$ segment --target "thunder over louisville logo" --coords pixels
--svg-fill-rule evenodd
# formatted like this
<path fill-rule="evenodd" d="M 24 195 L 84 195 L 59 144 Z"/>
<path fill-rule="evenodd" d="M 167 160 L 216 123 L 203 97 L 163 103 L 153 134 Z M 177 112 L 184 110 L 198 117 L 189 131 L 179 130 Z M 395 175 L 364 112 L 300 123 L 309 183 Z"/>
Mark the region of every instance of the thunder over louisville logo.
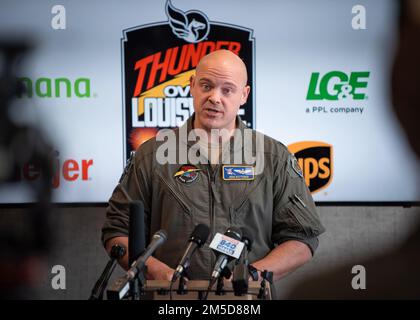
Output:
<path fill-rule="evenodd" d="M 138 26 L 123 31 L 122 48 L 124 128 L 125 153 L 123 158 L 128 159 L 131 152 L 136 150 L 139 145 L 157 134 L 160 129 L 180 127 L 193 113 L 193 103 L 190 91 L 189 80 L 202 56 L 219 49 L 227 49 L 238 55 L 246 64 L 248 71 L 248 77 L 251 90 L 247 103 L 239 109 L 239 114 L 249 128 L 254 128 L 255 122 L 254 65 L 254 44 L 253 31 L 247 28 L 226 23 L 210 21 L 204 12 L 196 10 L 184 11 L 176 7 L 168 0 L 162 9 L 162 13 L 166 13 L 167 21 Z"/>

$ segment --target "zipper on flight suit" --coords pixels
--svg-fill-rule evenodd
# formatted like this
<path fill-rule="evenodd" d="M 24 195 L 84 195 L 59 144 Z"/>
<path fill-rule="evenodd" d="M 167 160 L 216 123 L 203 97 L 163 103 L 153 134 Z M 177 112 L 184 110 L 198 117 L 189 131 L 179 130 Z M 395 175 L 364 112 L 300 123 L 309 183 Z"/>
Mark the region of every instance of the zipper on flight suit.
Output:
<path fill-rule="evenodd" d="M 208 165 L 207 175 L 209 180 L 208 187 L 209 185 L 209 195 L 210 211 L 209 209 L 210 217 L 210 228 L 212 237 L 214 237 L 215 232 L 216 228 L 215 222 L 214 201 L 215 200 L 213 194 L 215 185 L 215 181 L 216 175 L 218 171 L 219 166 L 218 164 L 213 172 L 213 170 L 209 160 Z M 211 258 L 210 271 L 210 275 L 215 262 L 212 254 Z"/>
<path fill-rule="evenodd" d="M 211 169 L 212 171 L 211 166 L 209 161 L 208 166 L 207 174 L 208 178 L 209 202 L 210 206 L 209 204 L 210 226 L 210 233 L 213 238 L 214 235 L 214 224 L 213 209 L 213 205 L 212 184 Z M 213 273 L 212 272 L 212 269 L 215 262 L 212 254 L 211 257 L 210 270 L 209 274 Z"/>
<path fill-rule="evenodd" d="M 191 210 L 189 207 L 185 202 L 178 194 L 170 184 L 158 173 L 158 176 L 160 179 L 168 189 L 173 196 L 178 202 L 184 210 L 186 212 L 189 214 L 191 214 Z"/>
<path fill-rule="evenodd" d="M 307 207 L 306 205 L 297 194 L 294 194 L 294 199 L 298 201 L 298 203 L 299 201 L 301 205 L 305 208 Z"/>

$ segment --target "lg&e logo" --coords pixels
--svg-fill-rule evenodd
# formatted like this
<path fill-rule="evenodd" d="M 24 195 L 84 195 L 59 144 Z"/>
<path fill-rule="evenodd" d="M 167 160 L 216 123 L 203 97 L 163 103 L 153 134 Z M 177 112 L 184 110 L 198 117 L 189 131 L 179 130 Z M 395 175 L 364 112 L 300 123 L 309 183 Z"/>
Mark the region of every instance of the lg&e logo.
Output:
<path fill-rule="evenodd" d="M 340 71 L 332 71 L 327 73 L 322 77 L 320 79 L 320 73 L 316 72 L 312 73 L 307 94 L 307 100 L 343 100 L 351 97 L 354 100 L 362 100 L 366 99 L 366 95 L 363 89 L 367 88 L 368 82 L 367 83 L 370 73 L 369 71 L 351 72 L 350 75 Z"/>

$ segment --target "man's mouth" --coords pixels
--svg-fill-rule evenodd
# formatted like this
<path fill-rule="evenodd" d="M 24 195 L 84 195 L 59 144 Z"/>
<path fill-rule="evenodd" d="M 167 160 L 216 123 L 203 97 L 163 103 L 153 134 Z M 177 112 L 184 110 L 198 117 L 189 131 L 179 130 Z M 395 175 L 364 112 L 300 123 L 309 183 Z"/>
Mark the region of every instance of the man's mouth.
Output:
<path fill-rule="evenodd" d="M 206 107 L 205 109 L 204 107 L 204 111 L 209 115 L 214 116 L 223 114 L 223 111 L 217 108 L 210 107 Z"/>

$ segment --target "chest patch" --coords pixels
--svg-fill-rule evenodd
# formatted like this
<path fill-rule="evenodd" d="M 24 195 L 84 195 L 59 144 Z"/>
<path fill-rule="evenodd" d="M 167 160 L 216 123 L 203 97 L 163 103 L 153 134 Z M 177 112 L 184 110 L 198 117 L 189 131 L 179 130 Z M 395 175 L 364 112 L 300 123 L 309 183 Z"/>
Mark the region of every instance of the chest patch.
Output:
<path fill-rule="evenodd" d="M 250 166 L 224 165 L 222 169 L 222 172 L 223 180 L 228 181 L 237 181 L 250 180 L 254 180 L 255 177 L 254 172 L 254 167 Z"/>
<path fill-rule="evenodd" d="M 176 178 L 183 183 L 188 184 L 190 184 L 197 180 L 198 176 L 199 176 L 198 171 L 199 171 L 203 170 L 198 168 L 193 165 L 182 165 L 174 175 L 174 178 Z"/>

